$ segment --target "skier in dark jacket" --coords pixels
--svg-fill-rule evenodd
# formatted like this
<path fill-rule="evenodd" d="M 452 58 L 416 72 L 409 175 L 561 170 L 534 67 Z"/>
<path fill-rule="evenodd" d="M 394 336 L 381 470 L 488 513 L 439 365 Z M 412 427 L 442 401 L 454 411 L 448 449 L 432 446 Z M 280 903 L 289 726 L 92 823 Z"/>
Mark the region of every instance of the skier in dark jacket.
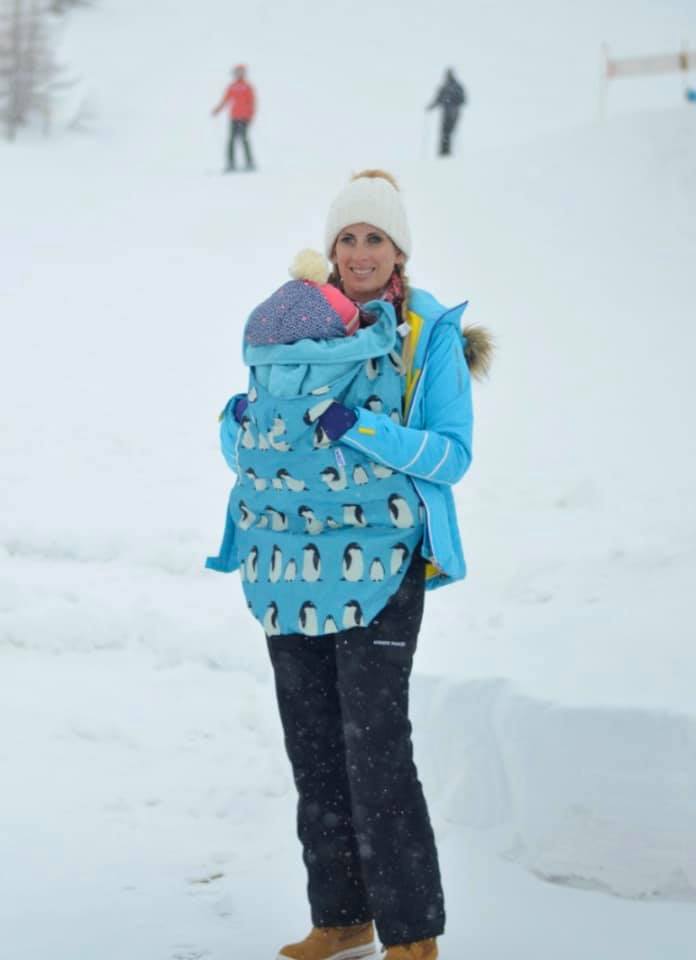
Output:
<path fill-rule="evenodd" d="M 446 69 L 444 81 L 432 101 L 426 109 L 431 110 L 438 106 L 442 108 L 439 153 L 442 157 L 451 154 L 452 137 L 458 121 L 461 107 L 465 105 L 467 101 L 465 89 L 456 78 L 452 69 Z"/>

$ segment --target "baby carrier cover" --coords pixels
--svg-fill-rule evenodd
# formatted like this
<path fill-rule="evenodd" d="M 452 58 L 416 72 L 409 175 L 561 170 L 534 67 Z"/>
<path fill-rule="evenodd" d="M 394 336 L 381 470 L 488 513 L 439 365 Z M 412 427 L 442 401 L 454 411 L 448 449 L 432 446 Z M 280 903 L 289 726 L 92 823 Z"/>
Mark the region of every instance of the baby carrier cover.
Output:
<path fill-rule="evenodd" d="M 375 322 L 352 337 L 318 341 L 306 339 L 287 345 L 245 347 L 245 360 L 250 368 L 248 406 L 241 421 L 236 450 L 238 479 L 230 498 L 227 521 L 234 524 L 234 546 L 248 606 L 269 635 L 299 633 L 314 636 L 367 625 L 398 589 L 411 556 L 422 539 L 422 516 L 418 497 L 410 478 L 372 461 L 358 451 L 330 440 L 321 427 L 320 417 L 333 401 L 386 413 L 400 423 L 404 385 L 395 315 L 391 304 L 375 300 L 367 308 L 378 316 Z"/>

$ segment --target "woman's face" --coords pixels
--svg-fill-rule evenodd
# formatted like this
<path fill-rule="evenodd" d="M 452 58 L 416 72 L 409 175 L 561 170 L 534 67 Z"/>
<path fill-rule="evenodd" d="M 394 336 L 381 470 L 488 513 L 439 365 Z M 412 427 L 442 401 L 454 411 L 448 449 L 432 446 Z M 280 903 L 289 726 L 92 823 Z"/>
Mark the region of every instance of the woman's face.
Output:
<path fill-rule="evenodd" d="M 335 244 L 333 258 L 346 295 L 358 303 L 364 303 L 372 299 L 379 298 L 387 286 L 395 265 L 404 263 L 404 256 L 384 232 L 370 224 L 359 223 L 347 226 L 338 234 Z"/>

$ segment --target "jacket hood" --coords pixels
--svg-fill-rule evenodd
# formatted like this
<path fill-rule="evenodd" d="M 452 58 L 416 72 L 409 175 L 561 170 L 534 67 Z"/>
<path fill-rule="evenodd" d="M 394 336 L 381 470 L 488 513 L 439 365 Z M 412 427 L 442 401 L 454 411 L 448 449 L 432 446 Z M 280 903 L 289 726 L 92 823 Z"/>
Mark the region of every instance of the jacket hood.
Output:
<path fill-rule="evenodd" d="M 471 325 L 463 327 L 464 352 L 468 367 L 473 376 L 481 380 L 489 375 L 494 347 L 494 341 L 492 336 L 486 328 L 478 325 Z"/>
<path fill-rule="evenodd" d="M 469 300 L 450 308 L 445 307 L 428 292 L 420 289 L 412 289 L 409 308 L 423 318 L 423 327 L 419 341 L 418 352 L 421 358 L 424 354 L 431 334 L 436 325 L 447 324 L 459 328 L 462 316 L 468 306 Z M 464 354 L 471 374 L 479 379 L 488 375 L 491 366 L 494 343 L 493 337 L 485 327 L 478 325 L 468 325 L 461 330 L 463 341 Z"/>

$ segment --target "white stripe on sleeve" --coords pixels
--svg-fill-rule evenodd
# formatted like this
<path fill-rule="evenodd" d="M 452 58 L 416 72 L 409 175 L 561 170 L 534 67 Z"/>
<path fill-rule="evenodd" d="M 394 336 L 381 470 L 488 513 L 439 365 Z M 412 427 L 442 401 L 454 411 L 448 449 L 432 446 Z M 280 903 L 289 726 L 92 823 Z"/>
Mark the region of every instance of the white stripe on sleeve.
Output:
<path fill-rule="evenodd" d="M 410 467 L 418 460 L 426 446 L 429 438 L 429 434 L 427 431 L 424 433 L 424 437 L 418 450 L 414 457 L 410 461 L 399 468 L 402 471 L 406 471 Z"/>
<path fill-rule="evenodd" d="M 447 438 L 445 452 L 441 459 L 435 467 L 431 472 L 425 479 L 430 479 L 438 472 L 441 467 L 445 462 L 449 454 L 451 446 L 451 442 Z"/>

